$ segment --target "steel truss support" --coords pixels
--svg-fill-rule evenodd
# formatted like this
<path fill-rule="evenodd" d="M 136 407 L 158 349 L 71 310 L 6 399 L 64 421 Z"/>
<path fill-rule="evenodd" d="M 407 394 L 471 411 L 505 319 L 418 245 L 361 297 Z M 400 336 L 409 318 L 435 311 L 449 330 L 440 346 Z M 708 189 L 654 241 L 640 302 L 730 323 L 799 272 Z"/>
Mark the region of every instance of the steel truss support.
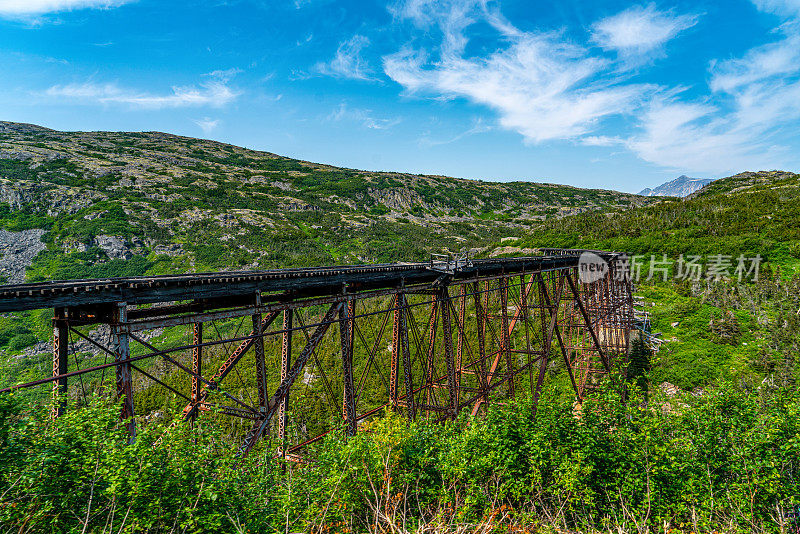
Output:
<path fill-rule="evenodd" d="M 289 390 L 304 367 L 313 352 L 334 320 L 337 314 L 343 305 L 342 303 L 336 303 L 331 306 L 319 325 L 311 336 L 308 342 L 295 361 L 285 379 L 283 379 L 268 403 L 262 418 L 253 427 L 248 433 L 239 451 L 240 456 L 244 457 L 250 452 L 255 444 L 262 436 L 282 399 L 287 395 Z"/>
<path fill-rule="evenodd" d="M 436 406 L 436 401 L 434 391 L 434 383 L 436 376 L 435 364 L 436 362 L 436 335 L 438 319 L 438 295 L 434 295 L 431 305 L 431 310 L 429 318 L 427 330 L 428 342 L 425 378 L 424 382 L 426 387 L 424 401 L 424 406 Z"/>
<path fill-rule="evenodd" d="M 283 328 L 281 348 L 281 363 L 280 376 L 281 382 L 286 380 L 290 371 L 291 361 L 291 356 L 293 313 L 293 309 L 286 309 L 283 313 Z M 285 458 L 287 446 L 288 446 L 287 438 L 288 416 L 290 390 L 288 388 L 285 396 L 280 399 L 278 415 L 278 436 L 281 443 L 281 454 Z"/>
<path fill-rule="evenodd" d="M 341 347 L 343 382 L 343 418 L 346 424 L 348 437 L 355 435 L 357 427 L 356 416 L 355 396 L 353 380 L 353 358 L 355 323 L 355 300 L 351 300 L 339 307 L 340 324 L 339 322 Z"/>
<path fill-rule="evenodd" d="M 68 388 L 67 377 L 63 376 L 68 373 L 68 351 L 69 341 L 68 337 L 69 333 L 68 324 L 65 318 L 66 314 L 64 308 L 57 308 L 54 313 L 53 324 L 53 376 L 58 377 L 53 383 L 52 387 L 53 401 L 51 411 L 51 417 L 56 418 L 63 414 L 66 407 Z"/>
<path fill-rule="evenodd" d="M 594 347 L 598 352 L 606 372 L 610 372 L 610 367 L 608 359 L 598 338 L 592 320 L 587 312 L 586 307 L 575 284 L 569 271 L 566 271 L 566 278 L 585 323 L 586 328 L 590 335 L 594 344 Z"/>
<path fill-rule="evenodd" d="M 190 402 L 195 403 L 200 402 L 201 383 L 198 377 L 202 376 L 203 330 L 203 323 L 194 323 L 193 328 L 193 340 L 194 346 L 192 350 L 192 369 L 193 375 L 191 378 L 191 397 Z M 193 422 L 196 418 L 196 412 L 193 412 L 191 416 Z"/>
<path fill-rule="evenodd" d="M 268 399 L 267 374 L 264 351 L 264 341 L 263 337 L 259 337 L 254 340 L 253 346 L 255 359 L 256 379 L 259 403 L 259 410 L 263 412 L 266 408 L 266 403 Z M 258 331 L 261 321 L 261 314 L 252 315 L 253 331 Z"/>
<path fill-rule="evenodd" d="M 410 420 L 416 419 L 416 404 L 414 396 L 415 389 L 414 388 L 413 374 L 407 324 L 408 306 L 405 293 L 398 293 L 398 299 L 399 317 L 398 319 L 400 332 L 399 336 L 399 340 L 401 347 L 405 389 L 405 401 L 408 407 L 408 416 Z"/>
<path fill-rule="evenodd" d="M 508 385 L 509 396 L 513 399 L 515 395 L 514 381 L 515 369 L 514 360 L 511 353 L 510 332 L 508 314 L 508 303 L 509 281 L 508 277 L 500 280 L 500 300 L 502 325 L 501 351 L 504 355 L 506 360 L 506 370 L 504 378 Z M 515 321 L 520 316 L 521 308 L 518 308 L 515 313 Z M 525 287 L 520 290 L 525 292 Z"/>
<path fill-rule="evenodd" d="M 456 386 L 455 391 L 454 416 L 458 417 L 458 412 L 460 408 L 460 395 L 462 383 L 464 352 L 466 341 L 466 325 L 465 321 L 466 317 L 466 308 L 467 302 L 466 285 L 459 286 L 459 304 L 457 320 L 457 342 L 456 351 L 455 374 Z"/>
<path fill-rule="evenodd" d="M 257 339 L 261 339 L 263 344 L 263 333 L 272 323 L 280 313 L 279 311 L 274 311 L 261 321 L 260 326 L 254 325 L 254 329 L 248 337 L 243 341 L 236 348 L 222 365 L 198 396 L 197 401 L 190 402 L 183 410 L 183 417 L 185 421 L 195 416 L 199 407 L 208 397 L 209 389 L 217 389 L 220 383 L 233 369 L 238 362 L 247 352 Z"/>
<path fill-rule="evenodd" d="M 400 302 L 400 294 L 396 294 L 393 299 L 393 319 L 392 346 L 390 367 L 389 396 L 391 406 L 396 412 L 399 408 L 398 403 L 399 389 L 399 368 L 402 350 L 400 342 L 400 330 L 404 327 L 402 322 L 404 311 Z"/>
<path fill-rule="evenodd" d="M 135 439 L 136 433 L 134 414 L 133 393 L 130 357 L 129 335 L 122 327 L 127 321 L 127 303 L 121 302 L 116 305 L 113 310 L 113 321 L 111 326 L 112 340 L 112 348 L 116 365 L 116 383 L 117 397 L 122 399 L 121 418 L 125 420 L 131 443 Z"/>
<path fill-rule="evenodd" d="M 449 403 L 448 409 L 451 417 L 456 418 L 458 410 L 458 396 L 457 392 L 459 386 L 456 375 L 456 368 L 453 351 L 452 340 L 452 327 L 450 313 L 450 308 L 451 304 L 448 290 L 445 286 L 438 297 L 441 310 L 443 337 L 445 364 L 447 376 L 448 397 Z"/>
<path fill-rule="evenodd" d="M 477 331 L 479 374 L 479 388 L 483 395 L 473 408 L 472 415 L 475 416 L 481 404 L 481 403 L 489 404 L 489 385 L 486 364 L 486 354 L 485 343 L 486 323 L 487 319 L 485 309 L 482 302 L 479 283 L 475 282 L 472 286 Z M 488 294 L 488 281 L 487 283 L 487 296 Z"/>

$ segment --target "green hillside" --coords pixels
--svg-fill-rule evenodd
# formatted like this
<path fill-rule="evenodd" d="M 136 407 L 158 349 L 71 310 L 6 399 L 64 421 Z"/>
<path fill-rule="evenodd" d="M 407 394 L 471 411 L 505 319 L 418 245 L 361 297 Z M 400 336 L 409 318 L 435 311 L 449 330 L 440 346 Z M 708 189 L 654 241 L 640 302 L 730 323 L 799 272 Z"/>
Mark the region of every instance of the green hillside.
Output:
<path fill-rule="evenodd" d="M 770 379 L 782 384 L 793 384 L 800 378 L 796 354 L 800 348 L 800 279 L 797 274 L 800 256 L 800 175 L 781 171 L 743 173 L 716 181 L 686 199 L 667 199 L 657 204 L 627 210 L 589 213 L 534 225 L 524 237 L 501 244 L 518 248 L 543 246 L 621 250 L 638 256 L 642 274 L 637 295 L 643 299 L 640 308 L 651 315 L 654 331 L 662 333 L 661 349 L 657 355 L 652 377 L 656 382 L 667 381 L 687 389 L 703 387 L 727 375 L 748 380 Z M 758 283 L 739 283 L 735 270 L 739 255 L 749 259 L 760 255 L 762 259 Z M 676 279 L 680 254 L 697 256 L 704 267 L 698 279 Z M 709 280 L 707 268 L 719 254 L 730 261 L 730 280 Z M 661 262 L 665 255 L 671 263 L 668 280 L 664 283 L 658 273 L 648 281 L 651 257 Z"/>
<path fill-rule="evenodd" d="M 528 182 L 495 183 L 442 177 L 346 169 L 311 163 L 215 142 L 158 133 L 59 132 L 35 126 L 0 122 L 0 228 L 13 231 L 43 229 L 47 250 L 36 256 L 26 280 L 136 274 L 414 260 L 427 258 L 428 253 L 480 248 L 504 237 L 523 235 L 530 223 L 599 209 L 628 208 L 654 200 L 616 192 Z"/>

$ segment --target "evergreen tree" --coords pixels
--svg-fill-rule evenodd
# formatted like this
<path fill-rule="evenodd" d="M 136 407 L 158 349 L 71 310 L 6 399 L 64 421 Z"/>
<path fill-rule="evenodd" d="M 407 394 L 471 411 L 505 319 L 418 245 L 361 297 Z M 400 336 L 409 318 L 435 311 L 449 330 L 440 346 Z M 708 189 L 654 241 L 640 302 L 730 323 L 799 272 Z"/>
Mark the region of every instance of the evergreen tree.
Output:
<path fill-rule="evenodd" d="M 651 364 L 650 360 L 651 354 L 650 350 L 645 343 L 642 335 L 638 335 L 633 339 L 629 355 L 629 361 L 627 373 L 627 378 L 629 382 L 634 383 L 643 391 L 647 400 L 647 392 L 648 382 L 647 375 L 651 369 Z"/>

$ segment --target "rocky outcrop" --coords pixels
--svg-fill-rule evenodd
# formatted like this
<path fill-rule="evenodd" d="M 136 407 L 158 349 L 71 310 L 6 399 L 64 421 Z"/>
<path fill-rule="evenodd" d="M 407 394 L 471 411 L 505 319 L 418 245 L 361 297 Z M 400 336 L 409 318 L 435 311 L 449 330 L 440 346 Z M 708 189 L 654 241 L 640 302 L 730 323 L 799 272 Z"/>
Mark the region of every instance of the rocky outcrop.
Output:
<path fill-rule="evenodd" d="M 369 188 L 368 193 L 376 202 L 384 205 L 388 208 L 394 211 L 403 213 L 411 210 L 413 206 L 417 205 L 426 204 L 416 191 L 408 188 L 393 188 L 383 189 Z"/>
<path fill-rule="evenodd" d="M 84 358 L 89 359 L 105 354 L 91 342 L 81 338 L 77 337 L 70 342 L 70 351 L 77 359 L 77 355 L 83 355 Z M 109 347 L 112 343 L 110 326 L 101 324 L 89 331 L 86 335 L 95 342 L 103 346 Z M 23 350 L 20 357 L 31 357 L 40 354 L 53 351 L 51 341 L 41 341 Z M 139 335 L 145 342 L 157 338 L 164 333 L 164 328 L 156 328 L 152 330 L 140 332 Z"/>
<path fill-rule="evenodd" d="M 489 255 L 489 257 L 497 257 L 512 254 L 518 256 L 525 256 L 534 255 L 540 252 L 536 249 L 530 248 L 523 248 L 511 246 L 504 246 L 494 249 Z"/>
<path fill-rule="evenodd" d="M 28 182 L 12 181 L 0 177 L 0 203 L 8 204 L 14 209 L 20 209 L 28 205 L 32 205 L 46 207 L 48 216 L 55 216 L 65 213 L 72 214 L 106 197 L 102 194 L 94 191 L 51 184 L 43 185 Z"/>
<path fill-rule="evenodd" d="M 129 241 L 123 237 L 108 235 L 98 235 L 93 240 L 94 244 L 105 252 L 108 257 L 113 260 L 123 259 L 124 260 L 131 259 L 137 251 L 143 250 L 143 242 L 138 238 L 133 238 Z"/>
<path fill-rule="evenodd" d="M 298 199 L 293 199 L 291 200 L 280 204 L 279 208 L 283 211 L 293 212 L 294 211 L 319 211 L 321 208 Z"/>
<path fill-rule="evenodd" d="M 0 133 L 14 132 L 23 133 L 40 133 L 53 132 L 54 130 L 33 124 L 4 121 L 0 121 Z"/>
<path fill-rule="evenodd" d="M 26 270 L 32 263 L 34 257 L 46 248 L 40 239 L 46 232 L 40 229 L 31 229 L 18 232 L 11 232 L 4 230 L 0 230 L 0 276 L 4 279 L 3 283 L 9 284 L 24 283 Z"/>

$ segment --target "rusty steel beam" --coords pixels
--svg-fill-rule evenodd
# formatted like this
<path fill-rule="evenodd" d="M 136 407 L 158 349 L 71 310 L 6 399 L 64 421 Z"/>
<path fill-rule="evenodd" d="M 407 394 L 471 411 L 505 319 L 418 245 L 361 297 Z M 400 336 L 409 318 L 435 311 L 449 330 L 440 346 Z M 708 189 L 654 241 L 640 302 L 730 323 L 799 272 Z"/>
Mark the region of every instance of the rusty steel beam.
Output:
<path fill-rule="evenodd" d="M 401 320 L 403 313 L 403 309 L 400 300 L 400 295 L 398 294 L 393 297 L 393 305 L 394 309 L 393 314 L 392 346 L 390 368 L 390 386 L 389 397 L 392 408 L 396 411 L 398 408 L 399 364 L 401 352 L 400 339 Z"/>
<path fill-rule="evenodd" d="M 457 417 L 458 405 L 458 398 L 457 391 L 458 385 L 456 377 L 456 368 L 453 351 L 452 340 L 452 327 L 450 313 L 450 308 L 451 304 L 448 290 L 445 286 L 439 296 L 439 301 L 441 310 L 443 343 L 444 354 L 447 378 L 449 409 L 453 418 Z"/>
<path fill-rule="evenodd" d="M 169 363 L 193 377 L 195 377 L 207 386 L 205 388 L 216 388 L 217 384 L 210 382 L 201 376 L 194 373 L 193 371 L 171 357 L 167 356 L 166 351 L 159 351 L 151 344 L 133 334 L 129 334 L 130 339 L 135 341 L 149 349 L 155 352 L 154 354 L 158 355 L 165 361 Z M 253 413 L 259 413 L 255 409 L 227 392 L 221 391 L 220 393 Z M 204 390 L 200 393 L 207 393 L 207 390 Z M 135 360 L 131 357 L 131 361 Z"/>
<path fill-rule="evenodd" d="M 268 403 L 261 420 L 254 425 L 248 433 L 239 451 L 239 455 L 243 457 L 249 454 L 256 442 L 260 439 L 271 420 L 280 402 L 287 394 L 297 377 L 303 369 L 309 358 L 334 320 L 342 305 L 341 303 L 336 303 L 331 306 L 304 348 L 298 355 L 287 376 L 280 384 Z"/>
<path fill-rule="evenodd" d="M 283 312 L 283 330 L 281 348 L 281 363 L 280 378 L 281 382 L 286 380 L 290 371 L 291 361 L 291 357 L 293 310 L 288 309 Z M 289 407 L 290 389 L 286 393 L 280 400 L 278 411 L 278 437 L 281 442 L 282 454 L 285 458 L 287 444 L 288 412 Z"/>
<path fill-rule="evenodd" d="M 400 310 L 399 320 L 400 336 L 400 342 L 402 349 L 402 357 L 405 389 L 406 393 L 405 397 L 408 408 L 408 415 L 410 420 L 414 420 L 416 416 L 416 405 L 414 395 L 414 390 L 413 373 L 411 361 L 411 356 L 406 319 L 409 312 L 405 294 L 400 292 L 398 295 L 398 302 Z"/>
<path fill-rule="evenodd" d="M 546 317 L 546 309 L 544 305 L 544 297 L 542 287 L 538 285 L 539 305 L 539 313 L 542 336 L 542 346 L 541 348 L 542 356 L 539 362 L 539 369 L 536 378 L 535 386 L 532 382 L 533 393 L 532 391 L 534 411 L 538 406 L 538 402 L 545 377 L 546 370 L 550 359 L 553 333 L 556 325 L 554 319 L 557 320 L 557 314 L 550 319 L 553 321 L 553 327 L 549 328 L 549 322 Z M 531 275 L 533 279 L 536 275 Z"/>
<path fill-rule="evenodd" d="M 353 356 L 355 332 L 355 301 L 351 300 L 339 307 L 339 316 L 340 320 L 339 327 L 342 363 L 343 391 L 343 403 L 342 410 L 348 437 L 356 434 L 356 418 L 355 395 L 353 379 Z"/>
<path fill-rule="evenodd" d="M 476 415 L 481 402 L 489 404 L 489 388 L 488 375 L 486 367 L 486 352 L 485 348 L 486 316 L 485 309 L 482 304 L 482 300 L 480 296 L 479 283 L 475 282 L 473 285 L 473 296 L 477 326 L 478 350 L 479 372 L 479 385 L 484 394 L 482 398 L 473 408 L 472 415 Z"/>
<path fill-rule="evenodd" d="M 231 354 L 227 359 L 220 367 L 210 381 L 207 381 L 206 386 L 199 394 L 197 400 L 193 400 L 184 408 L 182 417 L 185 421 L 195 417 L 198 405 L 207 399 L 209 388 L 217 389 L 220 382 L 226 377 L 254 343 L 256 339 L 263 339 L 263 333 L 265 329 L 269 327 L 279 314 L 279 311 L 274 311 L 261 321 L 260 325 L 254 324 L 254 330 Z"/>
<path fill-rule="evenodd" d="M 466 333 L 465 329 L 466 311 L 467 297 L 465 284 L 459 287 L 459 306 L 457 318 L 457 329 L 456 363 L 455 361 L 456 373 L 455 406 L 456 416 L 458 415 L 460 396 L 460 392 L 462 388 L 462 380 L 464 353 L 466 342 Z"/>
<path fill-rule="evenodd" d="M 124 301 L 134 305 L 251 295 L 257 291 L 264 293 L 296 290 L 301 285 L 308 294 L 327 295 L 339 293 L 343 286 L 370 289 L 385 287 L 396 287 L 402 279 L 407 284 L 432 284 L 441 278 L 441 273 L 431 270 L 428 263 L 401 263 L 359 266 L 321 267 L 267 271 L 214 273 L 197 273 L 148 277 L 134 277 L 99 280 L 58 281 L 0 286 L 0 312 L 60 307 L 103 305 Z M 577 265 L 580 257 L 574 253 L 517 258 L 477 259 L 448 276 L 456 280 L 472 278 L 479 274 L 489 276 L 512 272 L 552 270 Z M 605 260 L 615 259 L 620 254 L 599 252 Z"/>
<path fill-rule="evenodd" d="M 69 336 L 68 324 L 65 318 L 66 314 L 64 308 L 57 308 L 54 313 L 53 324 L 53 376 L 58 378 L 53 383 L 53 404 L 51 410 L 51 417 L 56 418 L 63 414 L 66 407 L 68 388 L 68 378 L 65 376 L 68 372 L 68 358 Z"/>
<path fill-rule="evenodd" d="M 253 344 L 253 350 L 255 359 L 256 379 L 259 403 L 259 408 L 262 412 L 266 407 L 266 403 L 268 399 L 267 373 L 264 350 L 264 336 L 259 336 L 254 339 Z M 261 326 L 262 322 L 262 318 L 261 314 L 255 314 L 251 317 L 253 332 L 263 332 Z"/>
<path fill-rule="evenodd" d="M 578 256 L 566 253 L 551 261 L 549 256 L 538 261 L 478 260 L 470 271 L 420 273 L 413 268 L 334 269 L 329 280 L 316 270 L 286 273 L 292 284 L 277 292 L 238 294 L 240 274 L 222 275 L 234 292 L 139 308 L 122 308 L 115 302 L 82 304 L 54 317 L 53 376 L 11 388 L 51 383 L 54 393 L 63 391 L 69 377 L 113 367 L 118 377 L 118 394 L 132 400 L 133 382 L 124 373 L 133 369 L 144 377 L 141 387 L 162 387 L 176 395 L 185 396 L 156 372 L 133 363 L 157 356 L 191 378 L 191 391 L 184 414 L 188 420 L 215 406 L 209 397 L 215 389 L 229 400 L 214 409 L 222 414 L 253 422 L 239 452 L 246 456 L 262 436 L 268 435 L 276 412 L 279 445 L 274 453 L 283 456 L 298 449 L 289 438 L 289 391 L 313 357 L 323 382 L 307 382 L 310 394 L 327 398 L 333 413 L 341 411 L 348 436 L 356 432 L 358 422 L 389 408 L 411 418 L 428 417 L 435 421 L 452 418 L 467 407 L 475 414 L 492 402 L 501 404 L 515 397 L 527 379 L 535 406 L 545 382 L 549 360 L 560 350 L 578 401 L 582 399 L 609 365 L 626 356 L 632 312 L 630 285 L 611 277 L 615 267 L 612 262 L 608 277 L 591 286 L 578 285 L 573 271 Z M 115 362 L 68 372 L 66 340 L 71 331 L 99 349 L 112 354 Z M 192 344 L 157 349 L 133 333 L 165 326 L 188 327 Z M 205 342 L 203 338 L 203 321 L 249 316 L 254 326 L 249 336 L 229 335 Z M 266 339 L 280 339 L 280 383 L 269 397 L 267 386 L 267 369 Z M 241 374 L 247 398 L 256 390 L 259 404 L 252 407 L 219 387 L 229 373 Z M 236 348 L 208 379 L 205 348 L 232 345 Z M 75 329 L 98 322 L 112 326 L 112 342 L 108 347 Z M 322 304 L 330 307 L 320 323 L 293 326 L 295 310 L 313 310 Z M 307 341 L 301 353 L 292 357 L 292 331 L 301 330 Z M 316 441 L 302 426 L 290 433 L 296 444 Z M 135 340 L 153 352 L 131 357 L 128 342 Z M 341 367 L 330 362 L 331 343 L 340 343 Z M 320 343 L 332 323 L 338 324 L 338 341 L 332 336 L 323 348 Z M 341 282 L 334 294 L 331 280 L 342 280 L 354 273 L 343 294 Z M 386 353 L 384 331 L 392 319 L 391 349 Z M 77 291 L 84 295 L 105 291 L 101 283 L 97 289 L 83 285 Z M 270 330 L 269 325 L 282 313 L 283 328 Z M 256 365 L 241 363 L 252 347 Z M 285 274 L 275 271 L 262 280 L 271 283 Z M 191 351 L 191 365 L 177 355 Z M 122 406 L 124 412 L 134 414 L 133 402 Z M 335 387 L 342 380 L 341 401 Z M 405 295 L 416 295 L 410 303 Z"/>
<path fill-rule="evenodd" d="M 513 399 L 515 395 L 514 378 L 514 360 L 511 351 L 508 312 L 508 301 L 509 281 L 508 277 L 501 280 L 500 294 L 502 326 L 501 352 L 505 354 L 506 360 L 506 365 L 505 380 L 508 385 L 509 396 Z M 518 308 L 515 313 L 515 319 L 517 319 L 521 310 Z"/>
<path fill-rule="evenodd" d="M 427 386 L 424 404 L 430 405 L 434 403 L 435 398 L 432 386 L 435 373 L 435 356 L 436 334 L 438 319 L 438 302 L 439 298 L 437 293 L 433 299 L 427 329 L 428 341 L 425 378 L 424 382 Z"/>
<path fill-rule="evenodd" d="M 610 372 L 611 371 L 609 362 L 595 331 L 592 321 L 580 296 L 580 294 L 573 280 L 569 270 L 566 270 L 566 278 L 585 322 L 587 330 L 588 330 L 601 359 L 606 372 Z"/>
<path fill-rule="evenodd" d="M 121 401 L 121 419 L 125 420 L 130 442 L 134 441 L 136 436 L 136 426 L 134 417 L 133 392 L 130 357 L 129 334 L 120 331 L 119 326 L 127 322 L 127 306 L 126 302 L 119 302 L 114 310 L 113 322 L 111 326 L 112 338 L 112 348 L 116 365 L 116 386 L 117 396 Z"/>
<path fill-rule="evenodd" d="M 194 323 L 193 328 L 193 344 L 195 345 L 192 351 L 192 370 L 194 374 L 191 378 L 191 395 L 190 402 L 196 403 L 200 401 L 201 382 L 198 377 L 202 376 L 202 361 L 203 323 Z M 196 417 L 196 411 L 191 418 L 193 421 Z"/>
<path fill-rule="evenodd" d="M 513 319 L 509 322 L 507 316 L 507 277 L 500 278 L 500 286 L 501 300 L 503 293 L 502 287 L 506 289 L 505 305 L 501 302 L 502 309 L 503 325 L 501 335 L 501 345 L 500 349 L 497 353 L 493 362 L 486 375 L 487 393 L 488 399 L 488 387 L 493 381 L 502 356 L 505 352 L 509 368 L 513 367 L 510 350 L 510 335 L 516 326 L 521 312 L 520 308 L 516 309 Z M 533 276 L 527 285 L 521 287 L 521 291 L 524 291 L 526 295 L 530 292 L 534 282 Z M 485 318 L 488 308 L 489 284 L 487 280 L 486 300 L 483 312 Z M 483 400 L 480 400 L 473 406 L 472 415 L 476 415 Z M 513 382 L 510 387 L 510 392 L 513 398 Z M 487 323 L 484 318 L 484 325 Z M 510 378 L 513 380 L 513 374 Z"/>
<path fill-rule="evenodd" d="M 551 319 L 553 323 L 553 330 L 556 336 L 570 379 L 572 385 L 576 395 L 576 399 L 580 402 L 582 401 L 582 391 L 579 387 L 575 379 L 571 361 L 568 355 L 568 350 L 557 323 L 558 321 L 559 307 L 563 293 L 564 283 L 563 276 L 559 273 L 558 293 L 554 302 L 551 302 L 547 286 L 542 276 L 538 275 L 540 285 L 546 306 L 551 309 Z"/>

